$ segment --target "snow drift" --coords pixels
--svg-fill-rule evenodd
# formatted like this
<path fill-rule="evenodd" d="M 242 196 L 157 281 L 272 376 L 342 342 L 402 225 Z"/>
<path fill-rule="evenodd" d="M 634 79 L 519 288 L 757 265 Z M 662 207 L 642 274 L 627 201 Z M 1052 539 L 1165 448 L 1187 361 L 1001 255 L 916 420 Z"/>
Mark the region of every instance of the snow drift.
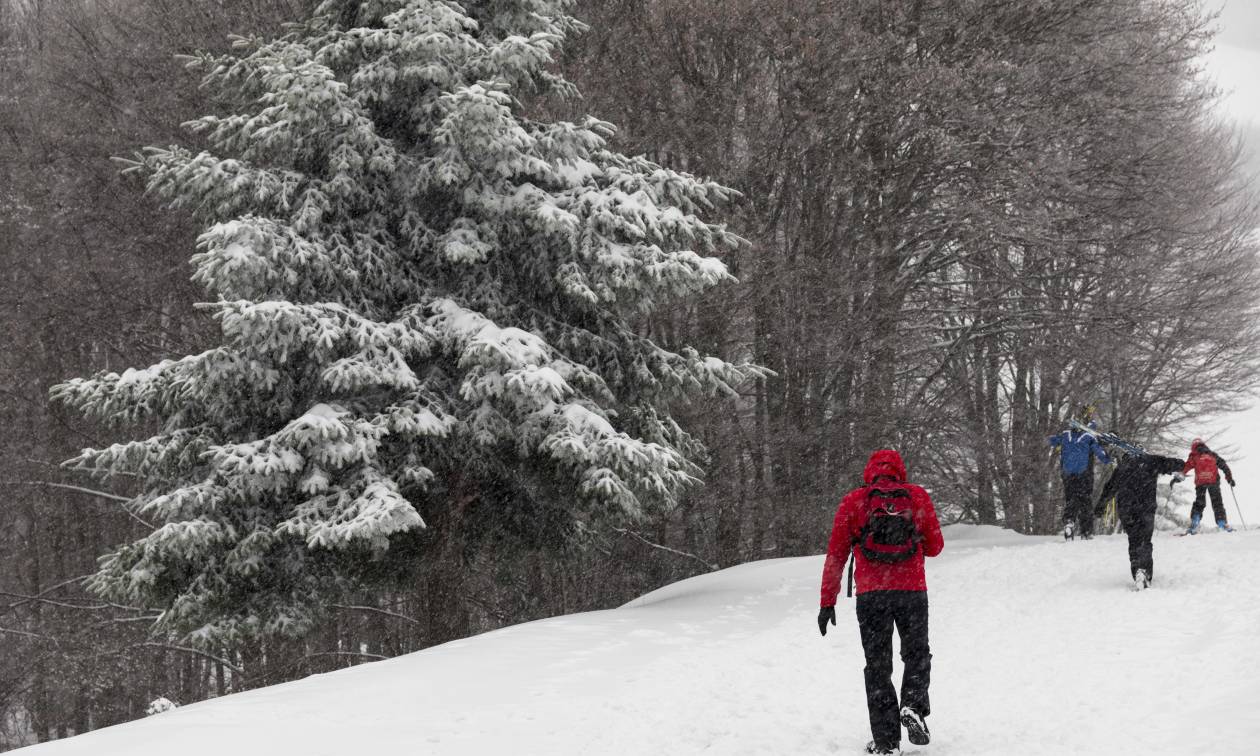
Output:
<path fill-rule="evenodd" d="M 676 583 L 614 610 L 573 615 L 516 626 L 398 658 L 184 707 L 146 719 L 26 749 L 33 756 L 244 756 L 378 754 L 858 754 L 869 737 L 862 684 L 862 656 L 850 599 L 839 601 L 839 626 L 820 638 L 816 623 L 821 556 L 756 562 Z M 933 648 L 932 745 L 906 748 L 906 754 L 1255 754 L 1260 737 L 1260 591 L 1257 571 L 1260 531 L 1181 538 L 1155 534 L 1155 587 L 1142 593 L 1130 592 L 1124 536 L 1065 543 L 1061 539 L 1023 537 L 995 528 L 947 527 L 946 551 L 928 564 Z"/>

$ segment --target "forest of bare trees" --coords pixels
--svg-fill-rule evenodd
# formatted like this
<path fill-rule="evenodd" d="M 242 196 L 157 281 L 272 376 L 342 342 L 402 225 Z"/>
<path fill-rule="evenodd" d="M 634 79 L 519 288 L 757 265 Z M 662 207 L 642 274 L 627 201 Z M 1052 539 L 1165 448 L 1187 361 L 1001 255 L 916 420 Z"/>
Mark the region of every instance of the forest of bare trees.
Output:
<path fill-rule="evenodd" d="M 652 338 L 689 343 L 729 359 L 746 358 L 772 371 L 742 387 L 739 399 L 713 398 L 676 407 L 675 419 L 706 443 L 705 483 L 668 514 L 586 534 L 577 544 L 549 539 L 546 523 L 497 521 L 491 512 L 463 522 L 457 537 L 424 536 L 433 548 L 419 574 L 396 575 L 390 589 L 364 589 L 331 607 L 322 626 L 301 638 L 274 638 L 208 648 L 148 632 L 160 608 L 111 603 L 84 588 L 99 556 L 147 529 L 126 506 L 144 481 L 104 480 L 59 465 L 83 449 L 119 439 L 47 398 L 51 387 L 75 376 L 148 364 L 201 349 L 214 323 L 193 307 L 203 293 L 188 280 L 197 229 L 188 214 L 165 208 L 112 160 L 150 145 L 199 144 L 180 124 L 224 106 L 176 56 L 228 49 L 230 34 L 271 36 L 316 5 L 302 0 L 177 3 L 160 0 L 0 0 L 0 305 L 7 337 L 0 359 L 0 749 L 136 719 L 157 696 L 184 703 L 411 651 L 511 623 L 618 604 L 664 583 L 749 560 L 821 552 L 838 494 L 853 484 L 870 449 L 897 446 L 948 520 L 998 524 L 1028 534 L 1055 530 L 1062 498 L 1046 438 L 1084 403 L 1098 404 L 1102 425 L 1140 442 L 1156 442 L 1181 422 L 1245 403 L 1258 381 L 1256 202 L 1232 128 L 1213 114 L 1216 93 L 1198 72 L 1212 33 L 1211 20 L 1193 0 L 703 0 L 578 0 L 572 12 L 590 27 L 568 43 L 558 64 L 582 98 L 523 103 L 528 110 L 571 119 L 588 113 L 617 125 L 617 148 L 734 188 L 740 198 L 715 212 L 744 242 L 724 259 L 739 283 L 677 306 L 641 326 Z"/>

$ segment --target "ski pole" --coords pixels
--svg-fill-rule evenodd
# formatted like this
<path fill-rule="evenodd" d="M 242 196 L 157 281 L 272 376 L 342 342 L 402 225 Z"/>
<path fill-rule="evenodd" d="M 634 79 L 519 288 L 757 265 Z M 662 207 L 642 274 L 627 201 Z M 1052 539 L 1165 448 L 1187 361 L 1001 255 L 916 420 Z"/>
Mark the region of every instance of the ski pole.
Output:
<path fill-rule="evenodd" d="M 1230 485 L 1231 496 L 1235 504 L 1236 510 L 1238 513 L 1240 522 L 1242 525 L 1244 530 L 1248 529 L 1244 519 L 1241 512 L 1236 496 L 1234 492 L 1234 486 Z"/>

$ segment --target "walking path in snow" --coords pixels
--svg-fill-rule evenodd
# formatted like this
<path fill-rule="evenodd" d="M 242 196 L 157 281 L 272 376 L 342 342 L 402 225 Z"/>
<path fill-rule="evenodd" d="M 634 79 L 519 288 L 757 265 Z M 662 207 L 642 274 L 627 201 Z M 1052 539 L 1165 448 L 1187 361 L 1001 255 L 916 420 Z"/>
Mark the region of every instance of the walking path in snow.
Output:
<path fill-rule="evenodd" d="M 574 615 L 516 626 L 395 659 L 197 704 L 128 724 L 21 750 L 34 756 L 230 756 L 573 754 L 743 754 L 763 756 L 860 753 L 869 736 L 862 681 L 862 656 L 850 599 L 840 598 L 838 625 L 820 638 L 816 623 L 821 556 L 752 563 L 671 585 L 615 610 Z M 933 654 L 931 746 L 906 746 L 905 754 L 956 756 L 1067 754 L 1260 754 L 1260 530 L 1182 538 L 1155 534 L 1155 587 L 1139 594 L 1129 591 L 1126 540 L 1121 535 L 1067 543 L 1058 538 L 1030 538 L 993 528 L 947 527 L 946 551 L 928 564 Z"/>

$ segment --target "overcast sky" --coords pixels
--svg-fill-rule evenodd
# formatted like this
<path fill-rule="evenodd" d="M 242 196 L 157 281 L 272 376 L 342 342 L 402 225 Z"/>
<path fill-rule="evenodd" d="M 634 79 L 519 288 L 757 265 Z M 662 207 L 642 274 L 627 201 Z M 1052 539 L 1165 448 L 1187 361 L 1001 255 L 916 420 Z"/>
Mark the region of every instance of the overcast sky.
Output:
<path fill-rule="evenodd" d="M 1216 48 L 1207 61 L 1207 69 L 1227 93 L 1225 105 L 1229 112 L 1241 121 L 1240 126 L 1260 128 L 1260 0 L 1207 0 L 1206 7 L 1220 7 L 1221 13 L 1217 23 L 1219 29 Z"/>
<path fill-rule="evenodd" d="M 1252 0 L 1226 0 L 1222 3 L 1216 0 L 1222 10 L 1220 20 L 1220 40 L 1227 44 L 1255 49 L 1260 49 L 1260 4 Z M 1214 7 L 1209 2 L 1208 7 Z"/>
<path fill-rule="evenodd" d="M 1205 63 L 1207 72 L 1214 77 L 1224 91 L 1223 108 L 1237 121 L 1254 156 L 1260 156 L 1260 0 L 1204 0 L 1204 7 L 1220 10 L 1216 48 Z M 1232 468 L 1238 484 L 1237 499 L 1248 525 L 1254 528 L 1260 525 L 1260 401 L 1256 401 L 1251 410 L 1210 420 L 1205 418 L 1200 426 L 1186 429 L 1189 434 L 1201 436 L 1233 463 Z M 1233 497 L 1227 492 L 1225 496 L 1229 519 L 1238 526 L 1238 514 Z M 1181 449 L 1156 450 L 1183 456 L 1188 452 L 1188 439 Z M 1260 174 L 1260 159 L 1252 159 L 1251 166 Z"/>

